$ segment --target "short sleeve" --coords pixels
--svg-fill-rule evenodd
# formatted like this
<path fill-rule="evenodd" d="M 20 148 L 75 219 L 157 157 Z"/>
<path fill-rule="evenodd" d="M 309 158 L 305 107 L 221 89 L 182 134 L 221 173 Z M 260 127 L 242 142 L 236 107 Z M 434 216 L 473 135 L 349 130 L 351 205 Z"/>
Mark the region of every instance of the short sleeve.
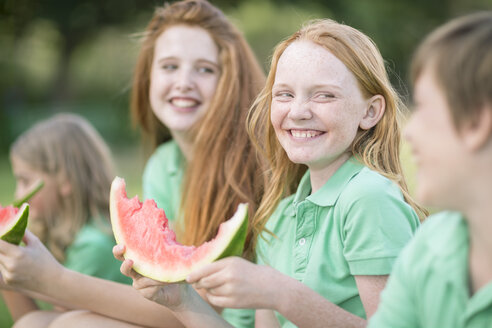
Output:
<path fill-rule="evenodd" d="M 389 180 L 370 171 L 365 171 L 366 177 L 362 176 L 356 187 L 348 187 L 340 197 L 340 214 L 344 219 L 342 235 L 343 245 L 343 253 L 349 265 L 350 273 L 354 275 L 385 275 L 389 274 L 398 255 L 412 237 L 419 224 L 418 218 L 411 206 L 406 203 L 398 187 Z"/>

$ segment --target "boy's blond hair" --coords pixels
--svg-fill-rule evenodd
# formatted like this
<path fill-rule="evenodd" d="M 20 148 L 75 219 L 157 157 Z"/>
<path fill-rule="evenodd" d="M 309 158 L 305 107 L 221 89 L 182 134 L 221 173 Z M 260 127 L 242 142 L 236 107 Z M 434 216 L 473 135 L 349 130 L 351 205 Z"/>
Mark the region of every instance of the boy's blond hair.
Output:
<path fill-rule="evenodd" d="M 430 67 L 433 71 L 436 82 L 440 87 L 447 101 L 455 125 L 458 129 L 462 123 L 471 120 L 477 119 L 479 112 L 488 106 L 488 110 L 492 110 L 492 11 L 472 14 L 455 19 L 440 27 L 430 34 L 417 49 L 411 67 L 411 74 L 413 85 L 424 70 Z"/>

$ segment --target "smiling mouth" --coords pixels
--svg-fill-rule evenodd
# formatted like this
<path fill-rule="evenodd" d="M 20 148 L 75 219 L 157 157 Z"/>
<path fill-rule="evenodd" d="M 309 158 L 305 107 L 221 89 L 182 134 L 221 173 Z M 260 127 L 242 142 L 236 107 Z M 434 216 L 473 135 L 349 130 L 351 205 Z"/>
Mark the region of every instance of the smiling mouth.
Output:
<path fill-rule="evenodd" d="M 197 101 L 193 99 L 171 98 L 170 103 L 174 106 L 178 108 L 185 109 L 193 108 L 199 105 L 200 103 Z"/>
<path fill-rule="evenodd" d="M 288 130 L 293 137 L 296 138 L 300 138 L 307 139 L 314 138 L 322 134 L 324 134 L 324 132 L 315 130 Z"/>

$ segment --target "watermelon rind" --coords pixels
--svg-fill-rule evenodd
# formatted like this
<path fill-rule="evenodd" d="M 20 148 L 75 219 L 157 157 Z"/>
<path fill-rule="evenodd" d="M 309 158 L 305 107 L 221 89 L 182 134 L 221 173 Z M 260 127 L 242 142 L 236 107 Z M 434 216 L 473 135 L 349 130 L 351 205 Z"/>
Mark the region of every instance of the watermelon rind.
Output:
<path fill-rule="evenodd" d="M 247 206 L 246 206 L 244 215 L 240 211 L 239 215 L 243 215 L 243 220 L 241 225 L 232 238 L 231 241 L 227 247 L 223 252 L 216 260 L 232 256 L 241 256 L 243 252 L 248 230 L 249 216 Z M 240 205 L 245 205 L 244 203 Z"/>
<path fill-rule="evenodd" d="M 32 188 L 23 198 L 16 200 L 14 200 L 12 204 L 13 206 L 18 208 L 18 207 L 22 206 L 22 204 L 27 202 L 44 186 L 44 182 L 41 180 L 39 180 Z"/>
<path fill-rule="evenodd" d="M 193 271 L 205 265 L 217 260 L 228 256 L 241 255 L 244 247 L 248 229 L 248 204 L 239 204 L 238 208 L 232 218 L 221 224 L 218 235 L 215 239 L 206 243 L 210 248 L 206 254 L 190 266 L 184 266 L 177 265 L 176 268 L 167 268 L 158 263 L 151 263 L 139 254 L 137 249 L 134 250 L 129 247 L 126 247 L 124 258 L 133 260 L 133 269 L 140 274 L 158 281 L 167 282 L 179 282 L 185 280 L 188 275 Z M 124 186 L 124 180 L 117 177 L 112 184 L 110 200 L 110 213 L 113 230 L 117 244 L 125 244 L 122 229 L 119 225 L 118 209 L 116 191 Z"/>
<path fill-rule="evenodd" d="M 16 245 L 19 245 L 24 235 L 28 222 L 29 206 L 27 203 L 23 203 L 20 208 L 17 214 L 11 219 L 9 224 L 5 225 L 0 231 L 0 239 Z"/>

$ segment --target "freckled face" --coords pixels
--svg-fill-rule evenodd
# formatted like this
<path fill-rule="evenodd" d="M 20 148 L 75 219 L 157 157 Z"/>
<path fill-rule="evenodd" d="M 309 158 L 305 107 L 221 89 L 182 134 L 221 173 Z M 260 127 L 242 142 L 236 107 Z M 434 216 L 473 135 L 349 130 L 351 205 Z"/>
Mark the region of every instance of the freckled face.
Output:
<path fill-rule="evenodd" d="M 367 104 L 359 88 L 356 78 L 343 63 L 328 50 L 310 41 L 296 41 L 287 47 L 279 60 L 272 92 L 271 121 L 278 139 L 292 162 L 305 164 L 312 169 L 323 169 L 330 166 L 341 156 L 346 154 L 355 138 Z"/>
<path fill-rule="evenodd" d="M 153 111 L 159 120 L 170 129 L 172 135 L 180 134 L 185 135 L 191 126 L 201 118 L 208 109 L 215 93 L 220 73 L 218 48 L 208 32 L 201 28 L 178 25 L 166 29 L 156 40 L 151 73 L 150 95 L 150 101 Z"/>

